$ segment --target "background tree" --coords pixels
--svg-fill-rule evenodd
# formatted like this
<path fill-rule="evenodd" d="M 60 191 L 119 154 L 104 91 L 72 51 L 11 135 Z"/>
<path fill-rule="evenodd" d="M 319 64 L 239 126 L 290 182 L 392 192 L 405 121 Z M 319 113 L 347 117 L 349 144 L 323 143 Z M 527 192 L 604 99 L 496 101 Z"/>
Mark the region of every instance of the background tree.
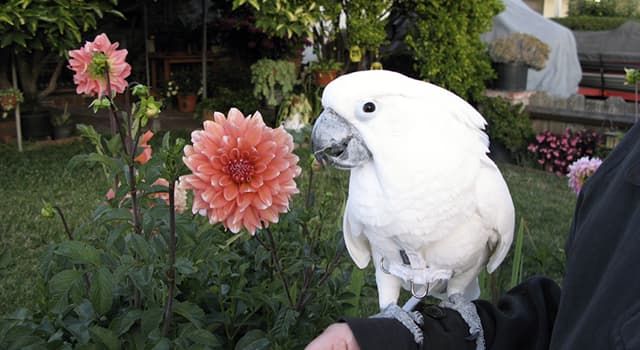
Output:
<path fill-rule="evenodd" d="M 105 13 L 110 13 L 122 17 L 121 13 L 114 8 L 117 4 L 117 0 L 42 0 L 38 1 L 20 0 L 7 0 L 0 8 L 0 84 L 0 88 L 9 85 L 9 69 L 12 55 L 15 55 L 21 88 L 27 101 L 36 101 L 45 97 L 55 90 L 57 81 L 64 64 L 64 59 L 58 59 L 52 74 L 48 78 L 48 82 L 44 88 L 39 89 L 38 80 L 44 73 L 45 66 L 53 56 L 66 56 L 68 50 L 76 47 L 82 41 L 82 33 L 95 28 Z"/>
<path fill-rule="evenodd" d="M 465 1 L 443 0 L 401 0 L 394 4 L 394 8 L 403 12 L 407 16 L 413 19 L 413 24 L 405 40 L 415 60 L 414 68 L 422 79 L 434 83 L 452 91 L 466 99 L 474 99 L 481 94 L 485 88 L 484 81 L 492 77 L 493 73 L 485 48 L 485 44 L 480 41 L 480 34 L 491 30 L 493 17 L 504 9 L 500 0 L 469 0 Z"/>

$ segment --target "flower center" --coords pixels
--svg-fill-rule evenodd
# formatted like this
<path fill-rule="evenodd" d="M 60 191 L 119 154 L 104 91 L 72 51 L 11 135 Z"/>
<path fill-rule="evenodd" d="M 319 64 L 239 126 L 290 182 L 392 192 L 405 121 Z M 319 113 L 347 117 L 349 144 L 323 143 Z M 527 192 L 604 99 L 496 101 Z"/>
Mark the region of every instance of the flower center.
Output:
<path fill-rule="evenodd" d="M 227 172 L 231 177 L 236 184 L 247 183 L 251 182 L 252 177 L 254 173 L 254 167 L 253 163 L 243 158 L 231 159 L 227 165 Z"/>
<path fill-rule="evenodd" d="M 89 65 L 89 71 L 93 78 L 104 78 L 105 74 L 108 69 L 108 62 L 106 54 L 102 53 L 103 52 L 98 52 L 93 55 L 93 59 Z"/>

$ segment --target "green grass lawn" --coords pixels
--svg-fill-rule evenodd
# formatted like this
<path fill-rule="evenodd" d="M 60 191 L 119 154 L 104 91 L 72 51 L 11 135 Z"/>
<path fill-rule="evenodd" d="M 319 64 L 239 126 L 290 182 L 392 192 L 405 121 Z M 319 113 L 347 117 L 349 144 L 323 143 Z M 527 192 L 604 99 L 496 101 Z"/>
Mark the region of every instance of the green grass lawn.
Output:
<path fill-rule="evenodd" d="M 39 215 L 43 199 L 58 205 L 63 209 L 71 227 L 75 227 L 89 218 L 93 210 L 103 197 L 108 187 L 100 169 L 82 169 L 71 171 L 67 169 L 67 163 L 75 154 L 89 152 L 92 148 L 87 144 L 79 142 L 73 144 L 40 148 L 18 153 L 14 146 L 0 146 L 0 216 L 0 315 L 10 311 L 19 306 L 37 307 L 43 297 L 43 284 L 39 269 L 39 259 L 48 243 L 66 239 L 60 219 L 46 219 Z M 566 179 L 536 170 L 508 165 L 500 165 L 509 186 L 515 203 L 519 223 L 522 218 L 527 226 L 524 248 L 524 277 L 540 273 L 560 281 L 564 265 L 564 242 L 570 223 L 576 198 L 566 185 Z M 500 271 L 498 278 L 501 282 L 510 278 L 510 256 Z"/>

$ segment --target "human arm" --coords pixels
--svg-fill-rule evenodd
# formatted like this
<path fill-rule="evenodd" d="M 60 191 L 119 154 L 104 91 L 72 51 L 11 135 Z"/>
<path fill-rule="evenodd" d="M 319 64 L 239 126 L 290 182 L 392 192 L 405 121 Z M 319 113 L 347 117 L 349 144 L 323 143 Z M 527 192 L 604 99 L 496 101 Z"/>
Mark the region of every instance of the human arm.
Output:
<path fill-rule="evenodd" d="M 496 305 L 480 300 L 474 302 L 476 306 L 483 325 L 487 349 L 496 350 L 508 349 L 537 350 L 548 349 L 551 334 L 560 298 L 560 289 L 552 280 L 536 277 L 525 281 L 503 295 Z M 424 316 L 424 349 L 475 349 L 475 341 L 468 339 L 468 327 L 456 311 L 432 305 L 420 304 L 417 308 Z M 395 319 L 371 318 L 348 318 L 343 321 L 348 325 L 361 350 L 390 349 L 421 349 L 413 341 L 413 335 Z M 317 347 L 309 350 L 324 349 L 331 349 L 331 347 Z M 337 347 L 334 349 L 351 349 Z M 324 338 L 328 341 L 332 338 Z"/>

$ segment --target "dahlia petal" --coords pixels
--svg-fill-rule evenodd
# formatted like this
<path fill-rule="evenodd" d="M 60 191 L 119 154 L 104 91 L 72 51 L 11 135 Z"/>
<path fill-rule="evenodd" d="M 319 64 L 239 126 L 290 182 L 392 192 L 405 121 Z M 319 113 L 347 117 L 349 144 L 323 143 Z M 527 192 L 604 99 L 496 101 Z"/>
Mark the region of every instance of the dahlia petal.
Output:
<path fill-rule="evenodd" d="M 260 198 L 265 204 L 265 205 L 270 206 L 272 203 L 272 195 L 270 190 L 266 187 L 260 187 L 262 188 L 258 189 L 258 194 Z"/>
<path fill-rule="evenodd" d="M 237 204 L 241 211 L 243 211 L 249 206 L 253 203 L 253 198 L 258 196 L 254 194 L 243 194 L 245 195 L 237 196 L 236 200 L 236 204 Z"/>
<path fill-rule="evenodd" d="M 268 167 L 262 174 L 263 178 L 264 181 L 268 181 L 274 179 L 280 175 L 280 171 L 278 171 L 278 169 L 272 167 Z"/>
<path fill-rule="evenodd" d="M 229 185 L 233 183 L 233 181 L 230 176 L 226 175 L 224 176 L 219 178 L 218 180 L 218 184 L 223 187 L 229 186 Z"/>
<path fill-rule="evenodd" d="M 279 214 L 275 207 L 269 207 L 262 210 L 260 211 L 260 215 L 262 219 L 269 222 L 276 223 L 278 222 L 278 214 Z"/>
<path fill-rule="evenodd" d="M 250 186 L 254 189 L 258 189 L 264 184 L 262 176 L 258 175 L 253 177 L 250 183 Z"/>
<path fill-rule="evenodd" d="M 252 198 L 252 202 L 251 204 L 256 208 L 260 210 L 264 210 L 268 208 L 270 206 L 264 202 L 260 197 L 260 196 L 256 194 Z"/>
<path fill-rule="evenodd" d="M 253 235 L 255 231 L 255 229 L 261 227 L 261 225 L 259 219 L 254 210 L 250 207 L 244 211 L 243 216 L 245 227 L 247 227 L 248 231 Z"/>
<path fill-rule="evenodd" d="M 238 193 L 238 188 L 236 184 L 234 183 L 232 183 L 225 187 L 224 188 L 224 197 L 229 201 L 234 200 Z"/>

